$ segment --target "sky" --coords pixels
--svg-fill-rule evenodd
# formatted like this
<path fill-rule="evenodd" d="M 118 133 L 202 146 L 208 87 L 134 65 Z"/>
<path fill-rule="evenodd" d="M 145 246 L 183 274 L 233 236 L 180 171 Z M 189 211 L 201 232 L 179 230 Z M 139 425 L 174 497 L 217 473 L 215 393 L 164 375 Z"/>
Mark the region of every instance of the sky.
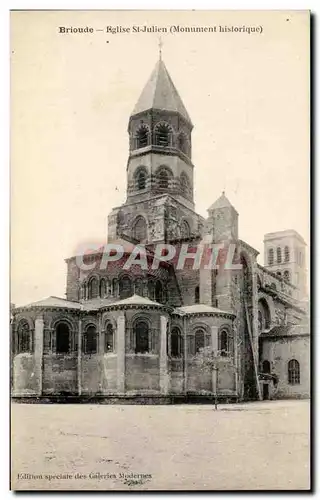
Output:
<path fill-rule="evenodd" d="M 75 254 L 79 246 L 94 241 L 105 242 L 108 212 L 125 201 L 126 169 L 128 154 L 128 119 L 158 58 L 159 33 L 132 33 L 132 26 L 164 26 L 217 26 L 216 33 L 161 33 L 163 59 L 194 125 L 192 136 L 196 211 L 205 217 L 208 208 L 224 191 L 239 214 L 239 237 L 261 252 L 258 260 L 263 265 L 263 239 L 265 233 L 287 229 L 296 229 L 309 245 L 309 121 L 309 19 L 305 12 L 141 11 L 26 11 L 11 13 L 11 302 L 21 305 L 52 295 L 64 297 L 66 280 L 66 258 Z M 108 26 L 131 27 L 131 33 L 108 34 L 104 32 L 59 34 L 59 26 L 104 29 Z M 220 27 L 262 27 L 262 33 L 219 32 Z"/>

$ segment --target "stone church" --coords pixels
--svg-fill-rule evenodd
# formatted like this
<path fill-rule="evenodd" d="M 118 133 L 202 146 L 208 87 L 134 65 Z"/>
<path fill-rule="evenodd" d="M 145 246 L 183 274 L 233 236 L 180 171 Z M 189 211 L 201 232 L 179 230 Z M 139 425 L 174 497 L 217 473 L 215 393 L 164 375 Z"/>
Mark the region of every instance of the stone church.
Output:
<path fill-rule="evenodd" d="M 264 238 L 264 267 L 257 263 L 258 251 L 238 237 L 238 214 L 224 193 L 209 207 L 207 219 L 196 213 L 194 202 L 194 166 L 192 160 L 192 122 L 166 67 L 160 57 L 134 108 L 128 122 L 129 154 L 126 170 L 127 190 L 125 204 L 113 209 L 108 218 L 108 243 L 123 247 L 122 257 L 103 266 L 104 250 L 93 252 L 84 259 L 85 265 L 81 266 L 77 255 L 66 259 L 67 269 L 66 298 L 52 296 L 12 310 L 11 353 L 12 396 L 16 398 L 95 398 L 103 401 L 162 402 L 209 400 L 215 395 L 222 401 L 295 397 L 309 397 L 309 332 L 306 290 L 306 244 L 294 229 L 266 234 Z M 217 266 L 194 265 L 196 252 L 203 243 L 219 245 Z M 126 266 L 127 259 L 139 243 L 145 250 L 145 267 L 137 264 Z M 175 257 L 153 262 L 160 245 L 169 245 L 176 250 Z M 232 265 L 226 265 L 226 255 L 231 244 L 234 248 Z M 178 256 L 184 261 L 182 266 L 177 265 Z"/>

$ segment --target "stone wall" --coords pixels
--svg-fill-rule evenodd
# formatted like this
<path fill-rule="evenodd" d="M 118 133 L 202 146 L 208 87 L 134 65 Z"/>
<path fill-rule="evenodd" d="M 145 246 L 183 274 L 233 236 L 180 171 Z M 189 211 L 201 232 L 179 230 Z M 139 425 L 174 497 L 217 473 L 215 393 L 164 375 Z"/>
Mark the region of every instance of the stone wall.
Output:
<path fill-rule="evenodd" d="M 292 337 L 268 338 L 263 340 L 262 360 L 268 360 L 271 364 L 271 372 L 276 374 L 279 380 L 278 385 L 273 395 L 274 398 L 291 398 L 310 397 L 310 336 L 298 336 L 293 335 Z M 288 384 L 288 362 L 292 359 L 296 359 L 300 365 L 300 384 L 292 385 Z"/>

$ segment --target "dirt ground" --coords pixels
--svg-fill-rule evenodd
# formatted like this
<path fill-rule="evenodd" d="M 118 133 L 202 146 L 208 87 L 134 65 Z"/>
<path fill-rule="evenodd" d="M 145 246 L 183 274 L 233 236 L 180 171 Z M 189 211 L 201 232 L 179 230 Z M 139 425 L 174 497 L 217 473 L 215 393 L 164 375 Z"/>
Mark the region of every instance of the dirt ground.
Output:
<path fill-rule="evenodd" d="M 274 401 L 232 405 L 221 405 L 217 411 L 210 405 L 145 406 L 105 405 L 60 405 L 12 404 L 11 416 L 12 424 L 11 454 L 12 464 L 12 489 L 89 490 L 212 490 L 309 489 L 309 401 Z"/>

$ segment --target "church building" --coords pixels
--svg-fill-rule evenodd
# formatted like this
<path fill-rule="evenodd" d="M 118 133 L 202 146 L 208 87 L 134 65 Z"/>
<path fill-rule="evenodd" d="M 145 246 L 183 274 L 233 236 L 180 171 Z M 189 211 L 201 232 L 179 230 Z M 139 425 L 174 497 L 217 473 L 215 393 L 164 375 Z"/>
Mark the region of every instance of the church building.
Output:
<path fill-rule="evenodd" d="M 124 400 L 138 403 L 210 400 L 216 395 L 220 401 L 235 401 L 309 396 L 309 331 L 306 288 L 306 243 L 296 231 L 289 230 L 265 234 L 264 267 L 257 263 L 258 252 L 238 236 L 238 213 L 224 193 L 208 208 L 207 219 L 196 213 L 194 202 L 194 165 L 192 161 L 192 121 L 163 61 L 160 57 L 133 110 L 128 122 L 129 154 L 126 170 L 127 186 L 125 203 L 113 209 L 108 218 L 108 243 L 123 247 L 123 256 L 105 266 L 103 248 L 83 258 L 84 266 L 79 265 L 79 255 L 67 258 L 67 282 L 65 299 L 53 296 L 12 310 L 12 396 L 16 398 L 95 398 L 106 402 Z M 196 265 L 193 256 L 201 245 L 220 245 L 216 266 Z M 125 264 L 137 245 L 144 248 L 146 266 Z M 160 245 L 171 245 L 175 250 L 175 257 L 153 264 Z M 229 248 L 234 248 L 232 265 L 226 265 Z M 183 260 L 183 267 L 176 264 L 187 246 L 188 254 Z"/>

